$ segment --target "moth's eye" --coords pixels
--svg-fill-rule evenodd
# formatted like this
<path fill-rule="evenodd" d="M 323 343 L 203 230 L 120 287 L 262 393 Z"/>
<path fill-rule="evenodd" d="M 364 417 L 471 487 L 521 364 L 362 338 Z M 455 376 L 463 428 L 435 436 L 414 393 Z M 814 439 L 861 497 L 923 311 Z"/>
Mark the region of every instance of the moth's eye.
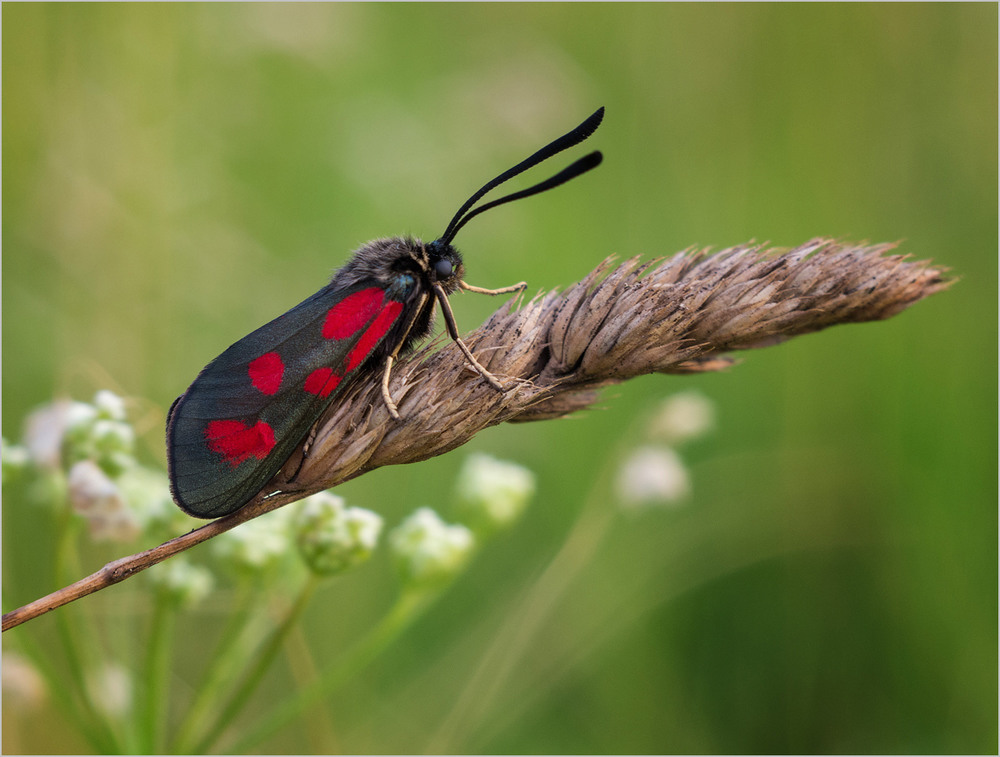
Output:
<path fill-rule="evenodd" d="M 434 268 L 435 272 L 439 278 L 445 278 L 450 277 L 453 273 L 453 266 L 450 260 L 443 258 L 434 263 Z"/>

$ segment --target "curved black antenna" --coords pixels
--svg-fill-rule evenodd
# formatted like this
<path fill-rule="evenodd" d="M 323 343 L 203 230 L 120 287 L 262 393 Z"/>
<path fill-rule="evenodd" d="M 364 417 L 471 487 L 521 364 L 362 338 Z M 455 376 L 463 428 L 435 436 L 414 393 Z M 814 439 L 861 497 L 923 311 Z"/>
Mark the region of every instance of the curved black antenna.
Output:
<path fill-rule="evenodd" d="M 448 238 L 442 237 L 442 241 L 449 243 L 466 223 L 477 215 L 491 208 L 536 194 L 558 186 L 598 166 L 602 161 L 603 157 L 601 152 L 595 151 L 578 160 L 559 173 L 540 183 L 490 202 L 484 204 L 468 212 L 457 224 L 453 222 L 449 229 Z"/>
<path fill-rule="evenodd" d="M 497 201 L 481 207 L 463 219 L 462 216 L 482 197 L 494 188 L 543 161 L 585 140 L 595 132 L 604 117 L 604 107 L 601 107 L 576 128 L 545 146 L 523 161 L 491 180 L 470 197 L 457 212 L 438 241 L 448 245 L 459 229 L 474 215 L 489 207 L 494 207 L 502 202 Z M 504 202 L 537 193 L 556 186 L 600 164 L 600 156 L 593 164 L 580 168 L 576 168 L 587 161 L 594 161 L 593 154 L 573 164 L 558 175 L 527 190 L 504 198 Z"/>

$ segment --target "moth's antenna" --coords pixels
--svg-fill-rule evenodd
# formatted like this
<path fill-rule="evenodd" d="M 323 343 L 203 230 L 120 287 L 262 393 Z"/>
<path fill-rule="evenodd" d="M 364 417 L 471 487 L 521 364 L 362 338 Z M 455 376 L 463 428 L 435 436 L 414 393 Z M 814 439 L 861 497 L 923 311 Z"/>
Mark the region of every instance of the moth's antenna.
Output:
<path fill-rule="evenodd" d="M 558 174 L 529 188 L 485 204 L 467 213 L 477 201 L 492 189 L 545 160 L 585 140 L 595 132 L 604 117 L 604 108 L 601 107 L 576 128 L 545 146 L 528 158 L 504 172 L 486 184 L 468 199 L 454 216 L 438 242 L 449 245 L 456 234 L 471 218 L 487 209 L 553 188 L 594 168 L 601 163 L 602 157 L 600 152 L 594 152 L 575 162 Z"/>
<path fill-rule="evenodd" d="M 603 157 L 600 151 L 595 151 L 578 160 L 556 175 L 527 189 L 519 191 L 482 205 L 466 214 L 458 223 L 451 226 L 449 236 L 444 240 L 447 244 L 467 222 L 477 215 L 489 209 L 508 202 L 524 198 L 558 186 L 596 167 L 602 162 Z"/>

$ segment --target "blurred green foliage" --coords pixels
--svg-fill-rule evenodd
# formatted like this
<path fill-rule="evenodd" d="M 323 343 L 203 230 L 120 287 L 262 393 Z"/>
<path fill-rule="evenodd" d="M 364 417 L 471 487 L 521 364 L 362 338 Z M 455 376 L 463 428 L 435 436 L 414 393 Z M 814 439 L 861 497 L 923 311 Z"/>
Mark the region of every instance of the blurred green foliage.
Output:
<path fill-rule="evenodd" d="M 565 421 L 493 429 L 469 445 L 529 464 L 538 477 L 538 499 L 515 530 L 496 541 L 410 634 L 306 721 L 265 744 L 272 752 L 997 752 L 997 6 L 993 4 L 537 4 L 7 4 L 3 10 L 3 434 L 17 440 L 28 409 L 63 393 L 85 400 L 104 387 L 135 398 L 146 461 L 161 464 L 164 412 L 202 366 L 226 345 L 315 291 L 352 250 L 371 237 L 409 233 L 432 239 L 478 185 L 605 104 L 608 118 L 591 143 L 606 153 L 605 166 L 564 189 L 489 213 L 460 234 L 471 284 L 499 287 L 525 278 L 532 290 L 569 285 L 609 254 L 663 256 L 692 245 L 720 247 L 754 238 L 790 246 L 816 236 L 903 241 L 903 251 L 950 266 L 960 282 L 887 323 L 839 328 L 754 354 L 724 376 L 643 378 L 605 393 L 602 408 Z M 638 422 L 666 393 L 696 386 L 717 404 L 717 432 L 687 449 L 694 495 L 686 507 L 619 519 L 559 593 L 533 593 L 589 498 L 600 497 Z M 303 660 L 322 663 L 352 644 L 392 603 L 393 568 L 385 557 L 318 592 L 289 665 L 271 670 L 252 712 L 265 713 L 299 686 Z M 338 489 L 350 504 L 377 509 L 390 525 L 421 504 L 446 509 L 462 451 L 421 464 L 377 471 Z M 5 611 L 54 589 L 48 516 L 8 498 L 2 510 Z M 87 748 L 51 707 L 22 713 L 4 701 L 4 752 L 72 752 Z M 180 691 L 195 679 L 227 618 L 224 604 L 182 616 L 172 677 Z M 146 619 L 150 604 L 127 583 L 84 601 L 109 619 L 107 644 L 125 668 L 137 667 L 137 641 L 114 628 Z M 454 305 L 461 327 L 471 330 L 497 305 L 488 298 L 462 297 Z M 49 615 L 5 635 L 50 644 L 55 632 Z M 85 572 L 123 554 L 120 546 L 89 550 Z"/>

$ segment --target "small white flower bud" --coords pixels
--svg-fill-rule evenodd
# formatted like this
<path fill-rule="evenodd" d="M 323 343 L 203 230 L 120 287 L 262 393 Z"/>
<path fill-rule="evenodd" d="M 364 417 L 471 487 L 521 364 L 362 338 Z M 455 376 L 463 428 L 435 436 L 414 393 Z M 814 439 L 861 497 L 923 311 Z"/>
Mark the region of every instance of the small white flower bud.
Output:
<path fill-rule="evenodd" d="M 82 428 L 89 428 L 97 418 L 97 410 L 91 405 L 83 402 L 73 401 L 67 401 L 68 405 L 66 411 L 66 427 L 67 431 L 75 431 Z"/>
<path fill-rule="evenodd" d="M 133 464 L 115 481 L 125 502 L 144 530 L 152 528 L 165 528 L 172 531 L 172 524 L 178 524 L 182 528 L 189 523 L 188 518 L 174 505 L 166 475 L 160 471 Z"/>
<path fill-rule="evenodd" d="M 425 507 L 417 510 L 395 528 L 390 535 L 390 545 L 404 580 L 412 584 L 427 585 L 441 582 L 460 572 L 464 567 L 474 547 L 474 537 L 470 530 L 460 525 L 449 525 L 443 522 L 434 510 Z"/>
<path fill-rule="evenodd" d="M 235 528 L 220 535 L 213 540 L 213 553 L 218 560 L 228 564 L 239 572 L 254 574 L 271 572 L 285 560 L 292 546 L 290 536 L 288 507 L 270 512 L 248 521 Z"/>
<path fill-rule="evenodd" d="M 123 399 L 114 393 L 108 390 L 99 390 L 94 397 L 93 404 L 99 417 L 116 421 L 124 421 L 126 417 L 125 403 Z"/>
<path fill-rule="evenodd" d="M 25 443 L 31 459 L 38 467 L 56 469 L 61 466 L 63 442 L 66 435 L 71 429 L 76 429 L 89 424 L 96 418 L 96 410 L 91 406 L 83 403 L 62 399 L 41 407 L 31 413 L 26 420 Z"/>
<path fill-rule="evenodd" d="M 625 507 L 637 509 L 652 505 L 676 503 L 690 493 L 690 485 L 687 471 L 679 457 L 672 449 L 665 447 L 640 447 L 624 463 L 619 473 L 617 490 L 622 503 Z"/>
<path fill-rule="evenodd" d="M 704 434 L 714 426 L 714 404 L 698 391 L 688 391 L 670 396 L 661 403 L 650 424 L 649 433 L 651 438 L 671 445 L 675 445 Z"/>
<path fill-rule="evenodd" d="M 105 469 L 109 469 L 113 473 L 120 473 L 133 463 L 135 440 L 135 435 L 131 426 L 126 423 L 115 420 L 97 419 L 90 430 L 89 446 L 92 450 L 90 455 L 100 463 Z"/>
<path fill-rule="evenodd" d="M 118 717 L 127 714 L 130 708 L 132 699 L 132 681 L 129 673 L 123 666 L 113 663 L 107 663 L 100 668 L 91 672 L 87 677 L 87 689 L 89 697 L 96 708 L 107 716 Z"/>
<path fill-rule="evenodd" d="M 68 477 L 68 490 L 71 503 L 76 513 L 90 518 L 96 514 L 108 514 L 125 508 L 120 492 L 115 484 L 93 460 L 82 460 L 72 465 Z"/>
<path fill-rule="evenodd" d="M 132 542 L 141 534 L 141 529 L 137 520 L 129 510 L 124 509 L 110 514 L 96 514 L 88 518 L 89 534 L 94 541 Z"/>
<path fill-rule="evenodd" d="M 12 478 L 27 468 L 30 462 L 30 457 L 27 448 L 20 445 L 11 443 L 5 439 L 0 439 L 0 459 L 2 459 L 2 481 L 5 483 Z"/>
<path fill-rule="evenodd" d="M 0 673 L 2 673 L 2 689 L 4 705 L 27 711 L 36 709 L 44 702 L 46 695 L 46 688 L 43 678 L 33 665 L 20 655 L 4 650 L 0 664 Z"/>
<path fill-rule="evenodd" d="M 195 565 L 182 557 L 176 556 L 166 561 L 154 566 L 147 572 L 148 578 L 154 585 L 181 606 L 190 607 L 198 603 L 210 593 L 213 587 L 214 580 L 210 572 L 203 567 Z"/>
<path fill-rule="evenodd" d="M 472 454 L 466 460 L 459 474 L 457 488 L 464 515 L 468 515 L 473 526 L 502 527 L 510 525 L 519 517 L 535 491 L 535 476 L 529 469 L 515 463 L 498 460 L 486 454 Z"/>
<path fill-rule="evenodd" d="M 138 522 L 133 513 L 125 507 L 124 499 L 116 484 L 91 460 L 83 460 L 73 464 L 68 476 L 68 495 L 74 511 L 87 519 L 91 537 L 96 541 L 130 541 L 136 538 L 140 531 Z"/>
<path fill-rule="evenodd" d="M 303 500 L 298 508 L 295 520 L 296 537 L 300 553 L 310 569 L 316 573 L 324 575 L 333 575 L 360 564 L 368 559 L 376 546 L 383 524 L 382 518 L 374 512 L 362 508 L 346 507 L 343 498 L 328 492 L 321 492 Z"/>
<path fill-rule="evenodd" d="M 98 419 L 97 410 L 93 406 L 83 403 L 73 402 L 67 414 L 65 430 L 62 440 L 62 448 L 65 464 L 69 465 L 78 460 L 95 457 L 93 431 Z"/>

